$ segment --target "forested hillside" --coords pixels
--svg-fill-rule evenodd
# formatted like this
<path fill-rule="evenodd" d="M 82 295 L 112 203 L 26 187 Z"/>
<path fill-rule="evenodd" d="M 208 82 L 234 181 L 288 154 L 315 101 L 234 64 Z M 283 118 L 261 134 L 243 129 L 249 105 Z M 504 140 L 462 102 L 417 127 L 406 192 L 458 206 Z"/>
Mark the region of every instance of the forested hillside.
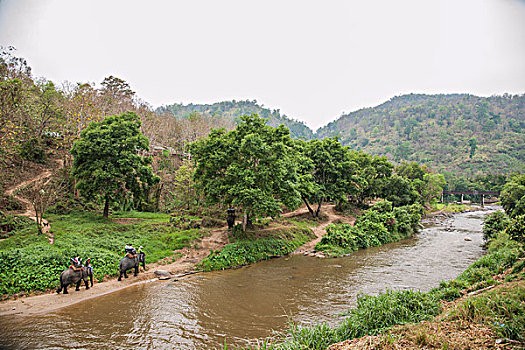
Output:
<path fill-rule="evenodd" d="M 250 115 L 255 113 L 264 118 L 268 119 L 268 125 L 275 127 L 281 125 L 285 125 L 290 131 L 292 137 L 305 140 L 312 139 L 314 136 L 312 130 L 302 122 L 288 118 L 286 115 L 281 115 L 279 110 L 271 110 L 258 104 L 256 100 L 250 101 L 227 101 L 210 104 L 191 104 L 186 105 L 180 104 L 176 104 L 160 107 L 156 109 L 156 113 L 169 113 L 174 115 L 178 118 L 187 118 L 196 114 L 206 117 L 213 117 L 221 119 L 229 119 L 238 124 L 242 115 Z"/>
<path fill-rule="evenodd" d="M 337 120 L 318 130 L 316 136 L 320 138 L 338 136 L 342 144 L 376 155 L 385 155 L 392 161 L 414 161 L 428 166 L 437 172 L 447 172 L 470 177 L 489 174 L 499 174 L 525 171 L 525 95 L 513 95 L 493 96 L 487 98 L 464 94 L 434 95 L 411 94 L 394 98 L 376 107 L 362 109 L 342 116 Z"/>

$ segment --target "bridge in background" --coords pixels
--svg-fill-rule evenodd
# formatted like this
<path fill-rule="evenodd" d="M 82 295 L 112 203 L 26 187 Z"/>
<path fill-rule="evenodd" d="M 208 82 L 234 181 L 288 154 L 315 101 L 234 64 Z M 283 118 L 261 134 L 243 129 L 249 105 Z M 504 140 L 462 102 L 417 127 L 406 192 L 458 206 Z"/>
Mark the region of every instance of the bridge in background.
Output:
<path fill-rule="evenodd" d="M 499 196 L 501 192 L 497 191 L 444 191 L 442 192 L 441 201 L 443 204 L 444 200 L 444 195 L 446 194 L 461 195 L 461 203 L 463 203 L 464 199 L 464 195 L 479 195 L 480 197 L 480 203 L 481 207 L 484 207 L 485 201 L 485 195 L 492 196 Z"/>

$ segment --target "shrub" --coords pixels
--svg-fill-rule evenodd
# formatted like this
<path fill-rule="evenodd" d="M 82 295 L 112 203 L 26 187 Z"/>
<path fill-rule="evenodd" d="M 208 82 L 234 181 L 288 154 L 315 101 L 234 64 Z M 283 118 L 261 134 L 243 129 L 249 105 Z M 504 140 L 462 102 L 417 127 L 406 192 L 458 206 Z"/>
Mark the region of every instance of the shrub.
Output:
<path fill-rule="evenodd" d="M 244 240 L 229 244 L 219 251 L 212 251 L 202 262 L 200 266 L 204 271 L 223 270 L 232 267 L 245 265 L 274 257 L 288 254 L 295 250 L 300 244 L 297 242 L 286 241 L 281 239 L 269 238 L 270 239 L 250 240 Z"/>
<path fill-rule="evenodd" d="M 497 234 L 505 229 L 509 222 L 509 220 L 507 216 L 504 212 L 500 211 L 495 212 L 490 214 L 485 218 L 484 222 L 483 233 L 483 237 L 484 241 L 488 241 L 497 235 Z"/>
<path fill-rule="evenodd" d="M 525 243 L 525 213 L 524 215 L 520 215 L 513 218 L 509 224 L 506 229 L 506 233 L 508 234 L 510 238 L 516 241 L 521 243 Z"/>
<path fill-rule="evenodd" d="M 410 236 L 417 231 L 421 217 L 422 211 L 422 207 L 418 204 L 402 207 L 393 207 L 391 202 L 383 201 L 378 203 L 356 219 L 355 226 L 348 224 L 333 224 L 328 226 L 326 233 L 316 247 L 317 250 L 321 250 L 329 255 L 340 255 L 353 252 L 358 249 L 366 248 L 400 240 Z"/>
<path fill-rule="evenodd" d="M 20 157 L 24 159 L 38 163 L 45 163 L 46 159 L 47 159 L 44 146 L 36 138 L 32 138 L 22 144 L 20 152 Z"/>

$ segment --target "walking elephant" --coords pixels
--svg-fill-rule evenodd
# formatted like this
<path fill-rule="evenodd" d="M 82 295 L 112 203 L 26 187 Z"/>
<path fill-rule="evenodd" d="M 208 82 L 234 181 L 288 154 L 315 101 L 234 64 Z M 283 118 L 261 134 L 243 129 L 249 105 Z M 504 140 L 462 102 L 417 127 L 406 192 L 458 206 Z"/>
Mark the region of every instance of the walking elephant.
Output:
<path fill-rule="evenodd" d="M 126 255 L 125 257 L 121 259 L 119 266 L 119 270 L 120 274 L 118 280 L 119 281 L 121 281 L 123 274 L 125 278 L 128 278 L 127 274 L 127 270 L 134 269 L 134 276 L 137 276 L 139 269 L 139 260 L 137 256 L 135 254 L 135 258 L 131 258 Z"/>
<path fill-rule="evenodd" d="M 89 285 L 89 281 L 91 278 L 91 286 L 93 286 L 93 279 L 92 272 L 88 272 L 89 269 L 82 267 L 75 268 L 71 265 L 67 270 L 63 271 L 60 275 L 60 283 L 59 287 L 56 292 L 59 293 L 63 290 L 63 294 L 68 294 L 67 288 L 71 284 L 76 284 L 75 290 L 79 292 L 80 285 L 83 279 L 85 284 L 86 290 L 90 288 Z"/>

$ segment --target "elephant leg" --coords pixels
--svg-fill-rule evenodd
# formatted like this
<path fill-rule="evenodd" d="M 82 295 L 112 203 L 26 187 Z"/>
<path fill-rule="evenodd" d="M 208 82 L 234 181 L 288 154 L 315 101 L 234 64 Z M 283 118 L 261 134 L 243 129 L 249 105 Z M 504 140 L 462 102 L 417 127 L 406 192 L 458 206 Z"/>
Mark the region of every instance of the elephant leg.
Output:
<path fill-rule="evenodd" d="M 87 291 L 90 287 L 89 286 L 89 281 L 87 277 L 84 279 L 84 281 L 86 289 Z"/>
<path fill-rule="evenodd" d="M 67 287 L 69 286 L 65 284 L 63 287 L 63 294 L 68 294 Z"/>
<path fill-rule="evenodd" d="M 136 277 L 138 275 L 139 267 L 137 264 L 134 269 L 134 276 Z"/>
<path fill-rule="evenodd" d="M 90 278 L 91 287 L 93 287 L 93 276 L 91 273 Z"/>
<path fill-rule="evenodd" d="M 75 290 L 78 291 L 79 291 L 80 285 L 82 280 L 79 280 L 76 285 L 76 286 Z"/>
<path fill-rule="evenodd" d="M 127 271 L 124 271 L 124 277 L 127 279 L 128 278 L 127 273 Z"/>
<path fill-rule="evenodd" d="M 118 278 L 118 281 L 121 281 L 122 280 L 122 276 L 123 274 L 121 270 Z"/>

